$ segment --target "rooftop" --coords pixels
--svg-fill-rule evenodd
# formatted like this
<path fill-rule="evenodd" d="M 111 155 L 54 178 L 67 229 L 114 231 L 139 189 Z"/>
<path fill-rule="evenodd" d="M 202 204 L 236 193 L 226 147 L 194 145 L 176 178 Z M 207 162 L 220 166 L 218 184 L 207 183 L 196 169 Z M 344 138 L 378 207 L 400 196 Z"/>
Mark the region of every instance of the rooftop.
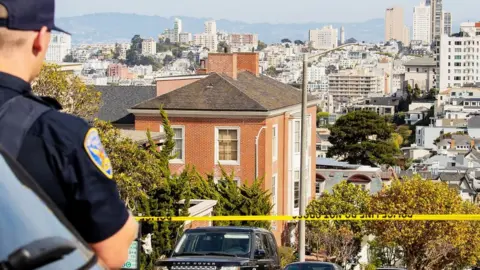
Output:
<path fill-rule="evenodd" d="M 436 66 L 436 63 L 433 58 L 429 57 L 424 57 L 420 58 L 415 58 L 405 63 L 404 66 Z"/>
<path fill-rule="evenodd" d="M 247 71 L 239 72 L 236 80 L 224 74 L 216 73 L 212 73 L 205 78 L 192 83 L 160 96 L 145 101 L 132 107 L 132 109 L 139 110 L 144 110 L 157 109 L 162 105 L 164 109 L 169 110 L 217 111 L 243 111 L 266 112 L 301 104 L 302 92 L 298 89 L 282 83 L 263 75 L 257 76 Z M 308 101 L 318 100 L 315 96 L 309 95 Z"/>

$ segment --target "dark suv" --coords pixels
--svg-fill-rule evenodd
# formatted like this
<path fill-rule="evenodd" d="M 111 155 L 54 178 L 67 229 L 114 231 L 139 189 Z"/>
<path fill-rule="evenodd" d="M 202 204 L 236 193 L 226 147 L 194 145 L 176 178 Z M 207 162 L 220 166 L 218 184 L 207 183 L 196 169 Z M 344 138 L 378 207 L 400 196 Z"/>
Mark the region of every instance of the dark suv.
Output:
<path fill-rule="evenodd" d="M 170 258 L 157 262 L 157 269 L 162 270 L 238 270 L 242 269 L 269 270 L 277 270 L 281 269 L 279 255 L 274 235 L 269 231 L 261 228 L 245 227 L 205 227 L 186 230 L 172 252 Z"/>

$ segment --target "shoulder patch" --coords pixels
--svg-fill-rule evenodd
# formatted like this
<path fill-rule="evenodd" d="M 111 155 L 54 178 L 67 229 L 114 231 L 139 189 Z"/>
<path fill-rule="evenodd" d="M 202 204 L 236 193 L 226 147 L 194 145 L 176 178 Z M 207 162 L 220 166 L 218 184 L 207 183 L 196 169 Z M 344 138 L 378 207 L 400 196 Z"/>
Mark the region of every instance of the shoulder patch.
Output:
<path fill-rule="evenodd" d="M 96 128 L 90 128 L 85 137 L 84 143 L 84 147 L 88 155 L 92 161 L 100 171 L 110 179 L 114 178 L 113 177 L 113 171 L 110 159 L 109 159 L 105 150 L 101 142 L 100 137 Z"/>

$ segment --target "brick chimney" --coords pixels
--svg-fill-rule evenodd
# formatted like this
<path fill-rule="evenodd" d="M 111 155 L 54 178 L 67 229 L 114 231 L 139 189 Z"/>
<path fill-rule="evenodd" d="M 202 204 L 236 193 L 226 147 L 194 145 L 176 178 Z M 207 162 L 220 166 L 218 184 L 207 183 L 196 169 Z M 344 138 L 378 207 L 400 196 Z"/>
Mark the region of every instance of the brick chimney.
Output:
<path fill-rule="evenodd" d="M 215 72 L 220 73 L 224 73 L 236 80 L 238 72 L 247 71 L 252 72 L 255 76 L 259 76 L 259 57 L 258 53 L 252 52 L 246 52 L 244 53 L 237 52 L 233 53 L 211 53 L 208 55 L 207 68 L 207 73 Z"/>

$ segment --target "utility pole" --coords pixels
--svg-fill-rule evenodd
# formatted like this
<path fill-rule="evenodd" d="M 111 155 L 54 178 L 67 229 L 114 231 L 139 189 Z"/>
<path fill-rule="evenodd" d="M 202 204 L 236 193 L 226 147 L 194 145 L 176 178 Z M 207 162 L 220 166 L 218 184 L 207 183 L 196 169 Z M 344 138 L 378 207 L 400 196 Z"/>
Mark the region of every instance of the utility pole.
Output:
<path fill-rule="evenodd" d="M 300 177 L 299 204 L 300 216 L 305 216 L 306 200 L 307 192 L 305 177 L 307 173 L 306 170 L 307 130 L 306 116 L 307 114 L 307 97 L 308 75 L 308 53 L 305 53 L 303 61 L 303 77 L 302 90 L 301 133 L 301 146 Z M 299 220 L 299 239 L 298 243 L 299 255 L 299 261 L 304 263 L 305 259 L 305 220 Z"/>

